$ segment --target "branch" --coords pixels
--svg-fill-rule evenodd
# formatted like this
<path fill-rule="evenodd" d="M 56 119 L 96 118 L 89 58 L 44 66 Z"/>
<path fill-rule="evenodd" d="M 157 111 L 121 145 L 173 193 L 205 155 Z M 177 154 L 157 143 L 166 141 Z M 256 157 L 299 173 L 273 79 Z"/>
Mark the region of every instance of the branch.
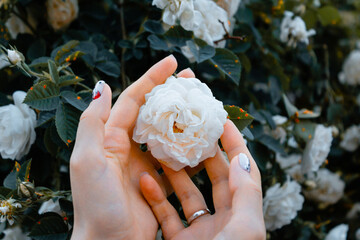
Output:
<path fill-rule="evenodd" d="M 213 42 L 215 43 L 213 44 L 217 44 L 221 42 L 222 41 L 230 39 L 238 40 L 243 41 L 247 38 L 246 37 L 245 35 L 243 36 L 231 36 L 227 30 L 223 21 L 219 20 L 218 21 L 222 24 L 223 30 L 224 28 L 225 33 L 224 37 L 221 39 Z"/>

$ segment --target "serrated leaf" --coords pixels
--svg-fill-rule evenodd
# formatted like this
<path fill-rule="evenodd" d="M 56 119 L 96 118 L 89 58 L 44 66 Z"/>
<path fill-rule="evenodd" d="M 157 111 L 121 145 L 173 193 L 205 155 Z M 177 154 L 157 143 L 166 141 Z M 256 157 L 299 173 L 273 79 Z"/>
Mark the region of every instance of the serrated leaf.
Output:
<path fill-rule="evenodd" d="M 55 123 L 57 131 L 61 139 L 67 144 L 71 143 L 75 138 L 78 124 L 80 116 L 80 113 L 75 109 L 69 105 L 62 102 L 61 101 L 57 109 L 56 114 Z"/>
<path fill-rule="evenodd" d="M 37 127 L 38 127 L 46 123 L 52 119 L 55 115 L 55 111 L 41 111 L 39 114 L 37 122 Z"/>
<path fill-rule="evenodd" d="M 299 111 L 298 108 L 297 108 L 291 103 L 290 102 L 284 93 L 283 95 L 283 99 L 286 110 L 287 111 L 288 117 L 292 117 L 295 113 Z"/>
<path fill-rule="evenodd" d="M 238 57 L 232 52 L 229 50 L 221 48 L 216 48 L 216 52 L 215 56 L 210 59 L 210 61 L 214 67 L 227 76 L 238 86 L 240 82 L 241 70 L 242 67 Z"/>
<path fill-rule="evenodd" d="M 241 108 L 238 107 L 233 105 L 232 106 L 226 105 L 224 107 L 228 114 L 228 119 L 232 120 L 233 122 L 239 130 L 240 132 L 252 122 L 254 118 L 249 114 Z"/>
<path fill-rule="evenodd" d="M 61 216 L 55 213 L 53 213 L 49 212 L 42 215 L 40 217 L 39 221 L 33 226 L 29 235 L 32 238 L 38 240 L 66 240 L 67 238 L 68 233 L 68 229 Z"/>
<path fill-rule="evenodd" d="M 80 110 L 83 111 L 88 107 L 88 104 L 83 101 L 82 98 L 75 93 L 71 91 L 63 91 L 62 90 L 61 95 L 66 101 L 68 103 Z"/>
<path fill-rule="evenodd" d="M 74 75 L 64 75 L 59 78 L 59 86 L 61 87 L 70 85 L 75 84 L 84 80 L 84 79 Z"/>
<path fill-rule="evenodd" d="M 187 43 L 186 44 L 195 58 L 196 63 L 200 63 L 204 61 L 209 59 L 215 55 L 215 48 L 206 44 L 205 42 L 201 40 L 197 41 L 190 40 L 185 42 Z"/>
<path fill-rule="evenodd" d="M 295 136 L 296 136 L 301 139 L 305 142 L 307 142 L 313 138 L 315 132 L 316 124 L 308 121 L 302 121 L 296 124 L 295 123 L 294 132 Z"/>
<path fill-rule="evenodd" d="M 28 160 L 21 165 L 19 172 L 17 172 L 17 178 L 18 178 L 22 181 L 29 181 L 29 178 L 31 166 L 32 159 L 30 159 Z"/>
<path fill-rule="evenodd" d="M 57 67 L 54 61 L 50 60 L 48 62 L 49 73 L 51 77 L 51 79 L 54 83 L 58 84 L 59 82 L 59 74 L 57 70 Z"/>
<path fill-rule="evenodd" d="M 54 82 L 50 81 L 43 81 L 38 83 L 28 90 L 27 94 L 23 102 L 34 108 L 39 110 L 46 111 L 52 110 L 57 108 L 56 107 L 58 106 L 60 93 L 59 88 Z"/>
<path fill-rule="evenodd" d="M 79 45 L 79 41 L 75 40 L 71 40 L 59 48 L 57 51 L 55 58 L 54 57 L 55 62 L 59 62 L 59 61 L 64 55 L 68 53 L 74 48 Z"/>

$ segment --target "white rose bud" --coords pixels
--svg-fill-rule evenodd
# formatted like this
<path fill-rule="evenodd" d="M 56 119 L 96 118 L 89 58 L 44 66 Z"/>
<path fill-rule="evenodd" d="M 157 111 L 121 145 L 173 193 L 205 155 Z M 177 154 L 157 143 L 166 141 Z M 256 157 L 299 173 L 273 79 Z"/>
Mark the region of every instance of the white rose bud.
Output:
<path fill-rule="evenodd" d="M 176 78 L 172 76 L 167 79 L 166 83 L 155 87 L 151 92 L 145 95 L 146 102 L 140 109 L 136 125 L 134 129 L 133 138 L 135 142 L 142 143 L 146 143 L 153 156 L 161 162 L 176 171 L 181 169 L 186 166 L 194 167 L 204 160 L 215 155 L 217 150 L 217 142 L 224 130 L 223 126 L 226 122 L 227 112 L 224 110 L 222 102 L 215 99 L 211 91 L 206 85 L 195 78 Z"/>
<path fill-rule="evenodd" d="M 34 184 L 30 182 L 22 182 L 19 184 L 18 191 L 18 195 L 22 197 L 26 197 L 28 198 L 32 197 L 35 191 L 34 188 Z"/>
<path fill-rule="evenodd" d="M 8 49 L 7 52 L 8 58 L 11 64 L 15 65 L 23 60 L 22 56 L 20 55 L 18 51 L 14 50 L 12 50 Z"/>
<path fill-rule="evenodd" d="M 349 227 L 347 224 L 341 224 L 335 227 L 329 232 L 325 238 L 325 240 L 346 240 L 347 238 L 347 234 Z"/>
<path fill-rule="evenodd" d="M 34 111 L 27 105 L 22 103 L 26 95 L 26 93 L 22 91 L 17 91 L 13 93 L 13 97 L 15 105 L 12 104 L 0 107 L 0 153 L 3 158 L 15 159 L 20 160 L 23 156 L 29 152 L 31 146 L 34 142 L 36 137 L 35 129 L 36 125 L 36 115 Z"/>

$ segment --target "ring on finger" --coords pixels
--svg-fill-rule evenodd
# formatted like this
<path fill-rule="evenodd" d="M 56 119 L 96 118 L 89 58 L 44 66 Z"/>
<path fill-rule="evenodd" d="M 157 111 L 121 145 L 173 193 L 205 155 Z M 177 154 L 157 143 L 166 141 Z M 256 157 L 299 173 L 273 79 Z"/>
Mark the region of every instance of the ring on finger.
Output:
<path fill-rule="evenodd" d="M 197 211 L 189 217 L 188 221 L 187 219 L 188 225 L 189 225 L 196 219 L 202 216 L 207 214 L 211 214 L 210 210 L 206 208 L 207 209 L 202 209 Z"/>

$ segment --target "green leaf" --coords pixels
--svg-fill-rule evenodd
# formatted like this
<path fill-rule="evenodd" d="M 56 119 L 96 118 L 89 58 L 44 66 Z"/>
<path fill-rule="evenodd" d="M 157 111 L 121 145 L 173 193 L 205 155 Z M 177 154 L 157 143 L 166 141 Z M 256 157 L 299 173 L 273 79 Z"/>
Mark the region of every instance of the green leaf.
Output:
<path fill-rule="evenodd" d="M 335 24 L 341 19 L 340 15 L 338 11 L 335 7 L 329 6 L 324 6 L 318 10 L 318 16 L 321 23 L 324 26 L 332 24 Z"/>
<path fill-rule="evenodd" d="M 73 61 L 75 61 L 80 57 L 84 56 L 85 54 L 85 53 L 80 51 L 76 51 L 72 53 L 66 57 L 67 58 L 63 60 L 62 63 Z"/>
<path fill-rule="evenodd" d="M 228 115 L 228 119 L 232 120 L 233 122 L 239 130 L 240 131 L 241 131 L 245 128 L 252 122 L 254 118 L 249 114 L 241 108 L 234 106 L 225 105 L 224 108 L 227 111 Z"/>
<path fill-rule="evenodd" d="M 158 34 L 163 34 L 164 32 L 164 30 L 160 21 L 151 20 L 147 20 L 144 24 L 143 27 L 144 25 L 144 30 L 151 33 Z"/>
<path fill-rule="evenodd" d="M 109 61 L 105 61 L 107 62 L 101 62 L 96 64 L 96 68 L 107 75 L 113 77 L 118 78 L 120 75 L 120 69 L 119 64 Z"/>
<path fill-rule="evenodd" d="M 84 79 L 74 75 L 64 75 L 59 78 L 59 86 L 61 87 L 70 85 L 75 84 L 84 80 Z"/>
<path fill-rule="evenodd" d="M 59 74 L 57 68 L 57 67 L 54 61 L 50 60 L 48 62 L 49 73 L 51 77 L 51 79 L 54 83 L 58 84 L 59 82 Z"/>
<path fill-rule="evenodd" d="M 37 128 L 38 127 L 48 122 L 52 119 L 53 119 L 55 115 L 55 111 L 41 111 L 38 116 L 37 124 Z"/>
<path fill-rule="evenodd" d="M 27 94 L 23 102 L 34 108 L 40 110 L 44 110 L 46 111 L 56 109 L 57 106 L 59 102 L 59 94 L 60 96 L 59 88 L 54 82 L 50 81 L 43 81 L 38 83 L 28 90 Z"/>
<path fill-rule="evenodd" d="M 213 65 L 216 68 L 221 72 L 227 76 L 237 85 L 239 85 L 240 81 L 241 68 L 242 68 L 241 64 L 238 57 L 232 52 L 229 50 L 221 48 L 217 48 L 215 56 L 210 59 L 210 61 Z"/>
<path fill-rule="evenodd" d="M 289 117 L 293 117 L 291 116 L 295 115 L 295 113 L 299 111 L 298 108 L 297 108 L 292 104 L 290 102 L 286 96 L 287 95 L 283 94 L 283 99 L 286 110 Z"/>
<path fill-rule="evenodd" d="M 153 49 L 158 50 L 168 51 L 170 49 L 167 42 L 163 36 L 158 36 L 154 34 L 151 35 L 147 37 L 147 38 L 150 43 L 150 47 Z"/>
<path fill-rule="evenodd" d="M 75 109 L 69 105 L 62 102 L 61 101 L 57 109 L 55 121 L 56 128 L 59 135 L 62 140 L 67 144 L 71 143 L 75 138 L 78 124 L 80 116 L 80 113 Z"/>
<path fill-rule="evenodd" d="M 17 189 L 17 181 L 16 177 L 17 173 L 15 169 L 11 171 L 6 177 L 3 182 L 3 186 L 10 189 L 14 190 Z"/>
<path fill-rule="evenodd" d="M 307 142 L 313 138 L 315 132 L 316 124 L 308 121 L 302 121 L 296 124 L 295 123 L 294 132 L 295 136 L 301 139 L 305 142 Z"/>
<path fill-rule="evenodd" d="M 29 235 L 32 238 L 36 240 L 66 240 L 67 238 L 68 233 L 68 229 L 61 216 L 55 213 L 48 212 L 40 216 L 40 218 L 38 222 L 33 226 Z"/>
<path fill-rule="evenodd" d="M 282 154 L 286 154 L 283 147 L 280 143 L 279 141 L 268 135 L 264 134 L 265 135 L 260 136 L 257 140 L 264 145 L 269 149 L 275 152 L 281 153 Z"/>
<path fill-rule="evenodd" d="M 68 103 L 80 110 L 83 111 L 88 107 L 88 104 L 83 101 L 82 98 L 75 93 L 71 91 L 63 91 L 62 90 L 61 95 L 66 101 Z"/>
<path fill-rule="evenodd" d="M 169 42 L 173 45 L 179 47 L 185 46 L 186 45 L 186 41 L 190 40 L 193 38 L 193 34 L 192 31 L 187 31 L 180 26 L 181 25 L 177 25 L 170 28 L 164 35 Z"/>
<path fill-rule="evenodd" d="M 206 60 L 207 60 L 215 55 L 215 48 L 211 46 L 207 45 L 207 43 L 199 39 L 194 40 L 196 41 L 192 40 L 186 41 L 186 45 L 187 45 L 194 56 L 197 63 L 200 63 Z"/>
<path fill-rule="evenodd" d="M 19 172 L 17 172 L 17 178 L 18 178 L 22 181 L 29 181 L 29 178 L 31 166 L 32 159 L 28 160 L 21 165 Z"/>
<path fill-rule="evenodd" d="M 54 57 L 55 62 L 57 62 L 58 63 L 61 58 L 66 54 L 68 53 L 74 48 L 79 45 L 79 41 L 75 40 L 71 40 L 62 46 L 57 50 L 55 58 Z"/>

